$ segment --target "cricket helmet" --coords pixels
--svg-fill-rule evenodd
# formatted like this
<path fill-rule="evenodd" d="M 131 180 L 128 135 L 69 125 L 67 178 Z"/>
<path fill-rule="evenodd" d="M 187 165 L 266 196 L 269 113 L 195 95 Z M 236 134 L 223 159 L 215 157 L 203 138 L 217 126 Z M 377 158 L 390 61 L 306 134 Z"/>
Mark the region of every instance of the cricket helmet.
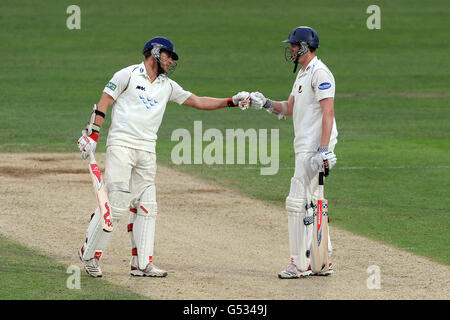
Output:
<path fill-rule="evenodd" d="M 299 44 L 302 42 L 306 42 L 309 47 L 315 48 L 319 48 L 319 38 L 317 32 L 313 29 L 309 27 L 305 26 L 299 26 L 301 27 L 294 28 L 290 33 L 288 39 L 284 40 L 285 43 Z"/>
<path fill-rule="evenodd" d="M 177 54 L 175 53 L 174 44 L 168 39 L 164 37 L 155 37 L 148 41 L 145 45 L 142 51 L 142 52 L 145 56 L 146 52 L 151 52 L 153 56 L 157 59 L 159 59 L 160 50 L 164 50 L 171 53 L 173 61 L 174 60 L 178 60 L 179 58 Z"/>

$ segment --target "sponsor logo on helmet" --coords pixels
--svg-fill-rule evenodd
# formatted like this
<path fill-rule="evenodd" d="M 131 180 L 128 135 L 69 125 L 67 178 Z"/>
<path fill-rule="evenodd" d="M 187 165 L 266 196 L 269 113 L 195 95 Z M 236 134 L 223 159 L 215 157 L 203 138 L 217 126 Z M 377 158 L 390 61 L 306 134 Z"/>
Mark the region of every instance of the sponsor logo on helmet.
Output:
<path fill-rule="evenodd" d="M 319 90 L 325 90 L 331 88 L 332 84 L 331 86 L 331 83 L 325 82 L 323 83 L 321 83 L 318 87 Z"/>

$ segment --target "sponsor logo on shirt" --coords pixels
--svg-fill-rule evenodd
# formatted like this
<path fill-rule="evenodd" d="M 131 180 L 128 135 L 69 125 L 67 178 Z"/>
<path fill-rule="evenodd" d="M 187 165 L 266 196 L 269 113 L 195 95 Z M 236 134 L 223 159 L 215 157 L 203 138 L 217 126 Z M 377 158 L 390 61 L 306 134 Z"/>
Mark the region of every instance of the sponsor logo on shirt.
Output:
<path fill-rule="evenodd" d="M 302 85 L 299 85 L 298 92 L 298 93 L 302 93 Z"/>
<path fill-rule="evenodd" d="M 322 83 L 318 86 L 319 91 L 320 90 L 324 90 L 328 89 L 332 86 L 331 83 L 325 82 L 324 82 Z"/>
<path fill-rule="evenodd" d="M 117 85 L 112 82 L 109 82 L 106 86 L 106 88 L 111 89 L 109 90 L 115 91 L 115 90 L 117 87 Z"/>
<path fill-rule="evenodd" d="M 145 87 L 139 85 L 135 88 L 139 90 L 145 91 Z"/>

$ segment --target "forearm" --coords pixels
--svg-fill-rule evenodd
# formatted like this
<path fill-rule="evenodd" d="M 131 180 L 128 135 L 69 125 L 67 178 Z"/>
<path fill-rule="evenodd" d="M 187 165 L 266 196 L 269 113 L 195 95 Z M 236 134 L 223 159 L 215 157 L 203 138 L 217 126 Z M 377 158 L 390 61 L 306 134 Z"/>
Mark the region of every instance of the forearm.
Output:
<path fill-rule="evenodd" d="M 263 108 L 265 108 L 268 112 L 273 114 L 275 115 L 280 119 L 285 117 L 286 116 L 292 116 L 293 112 L 294 102 L 294 97 L 289 95 L 289 99 L 286 101 L 275 101 L 268 99 L 267 98 L 264 104 L 263 103 Z M 256 97 L 254 98 L 257 98 L 257 94 Z"/>
<path fill-rule="evenodd" d="M 97 110 L 102 113 L 106 116 L 108 108 L 114 103 L 114 99 L 106 93 L 102 93 L 100 100 L 97 105 Z M 97 114 L 93 122 L 101 126 L 102 125 L 104 121 L 104 117 L 101 116 Z"/>
<path fill-rule="evenodd" d="M 334 120 L 334 104 L 332 99 L 324 99 L 328 101 L 321 102 L 324 100 L 320 102 L 323 110 L 322 125 L 322 133 L 320 146 L 328 146 L 330 141 L 331 134 Z"/>
<path fill-rule="evenodd" d="M 99 134 L 101 128 L 105 119 L 108 108 L 114 103 L 114 99 L 106 93 L 103 93 L 91 116 L 90 122 L 87 128 L 89 134 L 93 135 L 93 140 L 97 141 Z"/>
<path fill-rule="evenodd" d="M 222 108 L 228 107 L 227 100 L 229 99 L 223 98 L 203 97 L 198 97 L 197 101 L 198 102 L 191 106 L 193 107 L 202 110 L 214 110 Z"/>
<path fill-rule="evenodd" d="M 199 97 L 194 94 L 192 94 L 183 104 L 183 105 L 190 106 L 196 109 L 209 111 L 207 110 L 214 110 L 231 106 L 234 106 L 233 102 L 229 103 L 231 99 L 223 98 L 203 97 Z"/>
<path fill-rule="evenodd" d="M 282 113 L 287 116 L 291 116 L 292 114 L 292 108 L 289 108 L 288 105 L 288 101 L 284 101 L 280 102 L 276 101 L 272 101 L 274 108 L 274 110 L 278 112 L 278 113 Z"/>

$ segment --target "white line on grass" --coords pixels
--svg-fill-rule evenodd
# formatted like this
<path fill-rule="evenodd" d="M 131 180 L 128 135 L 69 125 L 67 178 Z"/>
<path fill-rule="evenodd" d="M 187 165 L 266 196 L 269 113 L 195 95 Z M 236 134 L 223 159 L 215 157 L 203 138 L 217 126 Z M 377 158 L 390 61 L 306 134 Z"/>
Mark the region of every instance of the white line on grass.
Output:
<path fill-rule="evenodd" d="M 342 167 L 337 167 L 332 170 L 355 170 L 378 169 L 382 169 L 380 170 L 387 169 L 449 169 L 450 166 L 439 165 L 437 166 L 372 166 L 374 167 L 368 166 Z M 216 170 L 259 170 L 263 167 L 220 167 L 214 166 L 207 169 Z M 295 169 L 295 167 L 280 167 L 279 170 L 291 170 Z M 181 165 L 185 169 L 189 167 L 186 165 Z M 196 167 L 191 167 L 194 169 Z"/>

